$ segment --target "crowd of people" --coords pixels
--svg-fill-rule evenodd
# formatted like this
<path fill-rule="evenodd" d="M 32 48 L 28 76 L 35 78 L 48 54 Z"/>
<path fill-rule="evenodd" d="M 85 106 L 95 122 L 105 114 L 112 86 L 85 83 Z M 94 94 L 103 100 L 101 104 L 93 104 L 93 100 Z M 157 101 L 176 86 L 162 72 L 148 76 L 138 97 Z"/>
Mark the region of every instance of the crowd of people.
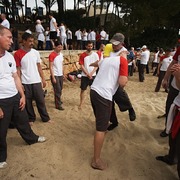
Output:
<path fill-rule="evenodd" d="M 110 131 L 119 125 L 115 109 L 115 102 L 121 112 L 128 111 L 130 121 L 136 120 L 136 114 L 129 97 L 124 88 L 128 80 L 128 76 L 133 76 L 134 72 L 138 71 L 139 82 L 145 82 L 145 69 L 147 74 L 150 74 L 149 62 L 152 56 L 152 69 L 153 76 L 157 76 L 157 84 L 154 92 L 158 92 L 162 85 L 168 94 L 166 103 L 165 116 L 166 120 L 165 125 L 165 129 L 159 134 L 163 137 L 169 136 L 169 151 L 168 155 L 162 156 L 157 156 L 156 159 L 164 162 L 170 165 L 177 164 L 178 173 L 180 177 L 180 112 L 180 96 L 179 92 L 180 88 L 180 47 L 172 49 L 164 49 L 157 47 L 152 53 L 145 44 L 140 48 L 131 47 L 129 50 L 124 47 L 124 35 L 120 33 L 116 33 L 109 41 L 109 34 L 103 30 L 99 33 L 99 41 L 97 41 L 97 33 L 93 29 L 86 32 L 86 28 L 82 31 L 79 29 L 74 33 L 77 38 L 76 49 L 86 50 L 79 56 L 79 63 L 81 67 L 80 100 L 79 109 L 81 109 L 85 100 L 85 91 L 90 85 L 90 98 L 96 122 L 96 131 L 94 137 L 94 155 L 91 163 L 91 167 L 96 169 L 103 170 L 107 168 L 107 164 L 101 159 L 101 153 L 106 131 Z M 43 122 L 53 123 L 47 111 L 45 103 L 43 89 L 46 85 L 44 75 L 41 66 L 41 58 L 39 52 L 34 49 L 34 37 L 29 28 L 22 34 L 22 47 L 17 49 L 13 57 L 8 51 L 14 42 L 19 39 L 14 39 L 15 32 L 10 30 L 10 25 L 4 14 L 1 14 L 2 22 L 0 26 L 0 123 L 0 168 L 5 168 L 7 165 L 6 161 L 7 157 L 7 147 L 6 140 L 7 132 L 10 122 L 13 122 L 22 137 L 29 145 L 38 142 L 44 142 L 46 139 L 42 136 L 38 136 L 32 131 L 31 127 L 36 119 L 36 115 L 31 101 L 35 100 L 39 114 Z M 72 32 L 62 23 L 58 26 L 55 18 L 50 13 L 50 26 L 45 29 L 42 25 L 40 20 L 36 20 L 36 33 L 38 42 L 37 49 L 44 50 L 44 41 L 46 40 L 46 49 L 53 49 L 49 56 L 50 77 L 54 92 L 54 98 L 55 108 L 59 110 L 64 110 L 63 103 L 61 99 L 63 84 L 63 80 L 66 76 L 63 71 L 63 59 L 62 49 L 73 49 L 72 40 Z"/>

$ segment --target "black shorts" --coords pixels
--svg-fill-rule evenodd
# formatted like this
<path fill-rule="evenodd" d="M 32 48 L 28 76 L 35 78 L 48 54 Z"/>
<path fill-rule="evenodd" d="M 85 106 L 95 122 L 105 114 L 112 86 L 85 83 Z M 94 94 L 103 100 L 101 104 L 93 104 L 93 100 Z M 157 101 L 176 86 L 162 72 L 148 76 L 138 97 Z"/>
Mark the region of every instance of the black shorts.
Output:
<path fill-rule="evenodd" d="M 86 90 L 88 86 L 91 86 L 95 77 L 94 75 L 93 78 L 94 79 L 89 79 L 88 77 L 82 76 L 81 79 L 81 85 L 80 86 L 81 90 Z"/>
<path fill-rule="evenodd" d="M 99 95 L 96 91 L 92 90 L 90 92 L 90 96 L 91 102 L 93 109 L 96 120 L 96 130 L 98 131 L 105 132 L 107 129 L 111 114 L 112 110 L 112 101 L 106 99 Z"/>
<path fill-rule="evenodd" d="M 72 39 L 67 39 L 67 43 L 68 45 L 72 45 Z"/>
<path fill-rule="evenodd" d="M 55 31 L 51 31 L 50 34 L 50 39 L 54 39 L 53 40 L 57 39 L 57 32 Z"/>

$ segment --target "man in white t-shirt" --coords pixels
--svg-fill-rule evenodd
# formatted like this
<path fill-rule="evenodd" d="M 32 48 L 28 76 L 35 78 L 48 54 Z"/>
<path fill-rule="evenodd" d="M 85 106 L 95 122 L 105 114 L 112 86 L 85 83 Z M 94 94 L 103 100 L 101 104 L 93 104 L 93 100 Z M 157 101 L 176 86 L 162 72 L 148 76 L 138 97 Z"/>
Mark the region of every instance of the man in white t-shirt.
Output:
<path fill-rule="evenodd" d="M 75 33 L 75 35 L 77 39 L 76 49 L 79 50 L 83 49 L 82 48 L 82 33 L 80 29 L 78 29 Z"/>
<path fill-rule="evenodd" d="M 105 132 L 107 131 L 108 126 L 112 111 L 113 100 L 113 96 L 117 90 L 120 85 L 123 89 L 127 82 L 128 70 L 127 58 L 126 60 L 123 56 L 117 56 L 116 54 L 116 56 L 104 58 L 103 60 L 99 61 L 98 66 L 99 64 L 99 70 L 95 79 L 91 87 L 90 95 L 91 101 L 92 106 L 96 121 L 96 131 L 94 137 L 94 155 L 91 164 L 92 168 L 102 170 L 106 169 L 107 167 L 106 163 L 102 161 L 100 157 L 103 144 L 105 136 Z"/>
<path fill-rule="evenodd" d="M 95 61 L 99 60 L 99 57 L 97 53 L 92 51 L 93 47 L 93 45 L 91 41 L 88 41 L 86 47 L 87 50 L 81 54 L 79 60 L 79 64 L 81 65 L 82 73 L 81 82 L 80 89 L 81 87 L 80 98 L 80 102 L 79 109 L 81 109 L 84 101 L 85 99 L 85 90 L 86 90 L 89 85 L 90 87 L 96 75 L 96 73 L 97 67 L 94 67 L 88 66 L 92 63 L 97 62 Z"/>
<path fill-rule="evenodd" d="M 67 44 L 68 50 L 73 50 L 73 45 L 72 38 L 73 40 L 72 33 L 72 32 L 68 27 L 66 31 L 67 39 Z"/>
<path fill-rule="evenodd" d="M 1 14 L 1 18 L 2 20 L 1 25 L 9 29 L 10 29 L 10 24 L 8 20 L 6 19 L 6 15 L 5 14 Z"/>
<path fill-rule="evenodd" d="M 43 26 L 42 25 L 40 20 L 39 19 L 35 22 L 37 23 L 35 27 L 37 35 L 38 41 L 37 49 L 39 50 L 43 50 L 44 49 L 43 44 L 45 39 L 44 32 L 45 31 Z"/>
<path fill-rule="evenodd" d="M 51 123 L 52 121 L 49 116 L 46 109 L 43 90 L 42 87 L 43 85 L 43 89 L 46 85 L 46 82 L 44 76 L 41 66 L 41 61 L 39 52 L 32 48 L 34 44 L 34 39 L 32 35 L 28 33 L 24 33 L 22 36 L 22 40 L 23 44 L 22 48 L 16 51 L 14 55 L 14 57 L 16 61 L 17 68 L 19 77 L 20 77 L 25 90 L 26 100 L 26 109 L 28 113 L 29 119 L 31 126 L 36 119 L 36 116 L 34 110 L 32 102 L 34 99 L 36 102 L 37 108 L 41 118 L 43 122 L 47 122 Z"/>
<path fill-rule="evenodd" d="M 12 35 L 8 28 L 6 28 L 2 26 L 0 26 L 0 169 L 3 168 L 7 167 L 6 158 L 7 160 L 7 144 L 6 139 L 10 122 L 12 121 L 23 139 L 29 144 L 33 144 L 39 142 L 44 142 L 45 138 L 41 136 L 37 136 L 32 130 L 29 124 L 28 117 L 27 113 L 25 109 L 25 97 L 21 82 L 19 77 L 17 73 L 15 60 L 14 59 L 12 55 L 8 52 L 7 51 L 10 47 L 12 43 Z M 16 140 L 15 138 L 14 141 Z"/>
<path fill-rule="evenodd" d="M 67 49 L 67 40 L 66 29 L 64 25 L 64 23 L 61 23 L 59 28 L 60 32 L 60 38 L 62 46 L 65 47 L 66 51 Z"/>
<path fill-rule="evenodd" d="M 58 29 L 56 20 L 50 12 L 49 16 L 50 20 L 50 39 L 53 46 L 54 46 L 54 41 L 57 40 L 57 29 Z"/>
<path fill-rule="evenodd" d="M 100 37 L 101 41 L 101 44 L 106 44 L 106 31 L 105 33 L 104 29 L 103 27 L 100 33 L 101 39 Z"/>
<path fill-rule="evenodd" d="M 148 64 L 149 59 L 150 55 L 150 51 L 148 50 L 146 45 L 143 45 L 141 49 L 142 49 L 141 57 L 140 58 L 139 73 L 139 81 L 142 82 L 143 82 L 145 78 L 144 77 L 144 71 L 146 67 Z"/>

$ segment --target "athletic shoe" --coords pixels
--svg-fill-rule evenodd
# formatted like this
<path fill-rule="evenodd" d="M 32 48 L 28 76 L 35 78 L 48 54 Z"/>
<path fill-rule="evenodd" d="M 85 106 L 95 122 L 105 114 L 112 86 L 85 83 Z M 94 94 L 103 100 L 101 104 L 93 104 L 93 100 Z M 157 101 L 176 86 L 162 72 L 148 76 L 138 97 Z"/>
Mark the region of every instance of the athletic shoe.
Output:
<path fill-rule="evenodd" d="M 6 168 L 8 164 L 5 162 L 0 162 L 0 169 Z"/>
<path fill-rule="evenodd" d="M 136 115 L 134 109 L 132 108 L 130 109 L 129 110 L 129 117 L 130 121 L 134 121 L 136 119 Z"/>
<path fill-rule="evenodd" d="M 178 163 L 172 160 L 170 160 L 168 155 L 164 155 L 166 156 L 158 156 L 157 155 L 156 160 L 161 161 L 169 165 L 173 165 Z"/>
<path fill-rule="evenodd" d="M 43 136 L 39 136 L 38 138 L 38 142 L 41 143 L 45 142 L 46 140 L 47 139 Z"/>
<path fill-rule="evenodd" d="M 107 129 L 109 131 L 110 131 L 117 127 L 119 125 L 117 124 L 110 124 Z"/>
<path fill-rule="evenodd" d="M 161 138 L 162 137 L 167 137 L 169 135 L 166 133 L 166 129 L 164 130 L 160 133 Z"/>

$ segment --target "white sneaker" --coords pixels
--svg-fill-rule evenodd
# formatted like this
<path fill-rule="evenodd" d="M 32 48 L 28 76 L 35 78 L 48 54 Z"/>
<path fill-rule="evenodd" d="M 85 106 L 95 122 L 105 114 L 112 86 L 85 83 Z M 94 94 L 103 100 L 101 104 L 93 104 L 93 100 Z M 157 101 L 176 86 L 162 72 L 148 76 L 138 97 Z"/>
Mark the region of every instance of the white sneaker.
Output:
<path fill-rule="evenodd" d="M 5 162 L 0 162 L 0 169 L 5 168 L 6 168 L 8 164 Z"/>
<path fill-rule="evenodd" d="M 46 141 L 46 138 L 43 136 L 39 136 L 38 141 L 39 142 L 41 143 Z"/>

